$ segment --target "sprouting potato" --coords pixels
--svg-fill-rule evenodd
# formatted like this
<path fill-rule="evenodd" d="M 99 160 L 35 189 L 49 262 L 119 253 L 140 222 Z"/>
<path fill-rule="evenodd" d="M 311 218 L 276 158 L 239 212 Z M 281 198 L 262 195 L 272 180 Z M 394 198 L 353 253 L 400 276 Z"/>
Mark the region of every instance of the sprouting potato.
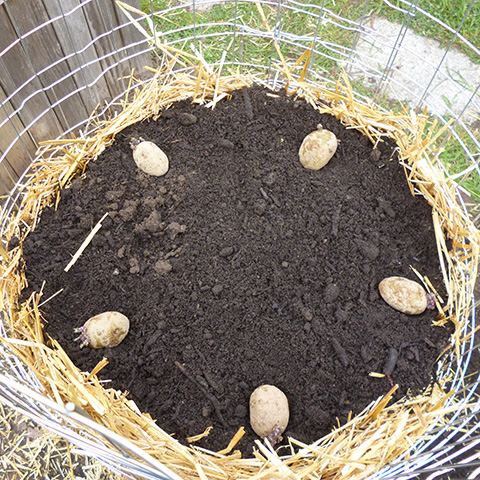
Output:
<path fill-rule="evenodd" d="M 317 130 L 312 132 L 306 136 L 301 145 L 299 151 L 299 155 L 300 161 L 305 168 L 313 170 L 318 170 L 325 166 L 333 156 L 335 154 L 337 147 L 337 139 L 334 133 L 325 129 L 320 125 L 318 125 Z"/>
<path fill-rule="evenodd" d="M 133 150 L 133 158 L 137 166 L 144 172 L 150 175 L 157 176 L 162 176 L 166 174 L 169 168 L 169 161 L 167 156 L 157 145 L 150 141 L 146 141 L 142 138 L 137 139 L 132 138 L 130 145 Z"/>
<path fill-rule="evenodd" d="M 114 347 L 120 344 L 126 336 L 129 330 L 129 319 L 124 315 L 118 312 L 112 311 L 108 311 L 97 315 L 87 320 L 83 326 L 74 330 L 75 332 L 81 334 L 74 341 L 80 341 L 80 348 L 87 346 L 94 348 Z"/>
<path fill-rule="evenodd" d="M 284 393 L 276 387 L 271 385 L 263 385 L 254 390 L 250 397 L 250 422 L 254 432 L 263 439 L 267 439 L 272 446 L 281 441 L 281 435 L 286 428 L 289 420 L 289 411 L 288 400 Z"/>

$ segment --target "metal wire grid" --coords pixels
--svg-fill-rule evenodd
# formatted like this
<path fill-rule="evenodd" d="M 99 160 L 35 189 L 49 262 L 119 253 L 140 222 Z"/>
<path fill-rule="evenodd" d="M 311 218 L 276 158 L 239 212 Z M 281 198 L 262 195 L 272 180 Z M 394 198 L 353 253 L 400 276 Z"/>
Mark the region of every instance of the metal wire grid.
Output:
<path fill-rule="evenodd" d="M 257 75 L 259 80 L 275 88 L 283 85 L 282 76 L 276 66 L 276 52 L 272 45 L 268 60 L 260 63 L 245 58 L 242 46 L 251 39 L 277 42 L 281 49 L 286 48 L 297 53 L 297 59 L 307 48 L 313 50 L 306 78 L 313 82 L 321 81 L 333 88 L 335 79 L 322 65 L 323 60 L 329 60 L 346 69 L 351 77 L 359 72 L 375 79 L 374 87 L 366 92 L 364 88 L 356 89 L 357 101 L 381 103 L 387 88 L 401 93 L 407 79 L 395 69 L 395 58 L 405 53 L 424 62 L 432 71 L 425 83 L 413 82 L 415 107 L 421 108 L 425 105 L 434 111 L 440 99 L 431 87 L 437 80 L 458 87 L 457 82 L 442 67 L 456 40 L 461 42 L 480 58 L 480 51 L 461 35 L 460 29 L 474 4 L 472 0 L 459 27 L 449 26 L 418 6 L 419 1 L 399 0 L 396 6 L 385 0 L 388 6 L 404 15 L 398 36 L 393 42 L 380 32 L 374 32 L 368 24 L 369 1 L 366 0 L 361 19 L 345 18 L 327 8 L 324 0 L 320 5 L 295 1 L 261 1 L 262 6 L 275 10 L 275 22 L 270 32 L 262 25 L 256 27 L 243 24 L 237 14 L 240 5 L 254 1 L 234 1 L 235 15 L 231 21 L 201 23 L 196 21 L 196 4 L 193 0 L 193 23 L 160 32 L 153 31 L 150 38 L 142 37 L 126 46 L 112 42 L 113 49 L 87 62 L 84 54 L 98 42 L 121 31 L 135 28 L 130 21 L 116 23 L 96 0 L 85 0 L 75 5 L 57 0 L 60 14 L 24 33 L 20 33 L 17 42 L 0 46 L 0 60 L 17 45 L 21 45 L 32 67 L 34 63 L 25 44 L 27 38 L 42 34 L 43 30 L 58 22 L 68 26 L 70 19 L 88 6 L 96 8 L 109 28 L 92 35 L 90 42 L 82 43 L 70 32 L 68 37 L 69 49 L 60 52 L 56 60 L 39 68 L 33 68 L 33 74 L 2 99 L 0 131 L 9 125 L 15 132 L 14 139 L 0 150 L 0 170 L 6 173 L 0 183 L 9 192 L 3 207 L 3 229 L 8 218 L 21 202 L 27 169 L 20 171 L 15 169 L 12 154 L 20 148 L 30 163 L 36 159 L 27 143 L 32 140 L 36 143 L 45 139 L 32 134 L 32 128 L 52 111 L 62 128 L 57 138 L 66 137 L 72 133 L 87 135 L 96 130 L 92 120 L 99 120 L 127 92 L 127 81 L 90 120 L 87 114 L 76 122 L 67 122 L 67 100 L 85 94 L 91 95 L 96 103 L 102 100 L 98 86 L 108 73 L 119 73 L 120 68 L 137 58 L 145 59 L 145 54 L 155 54 L 154 42 L 158 40 L 168 44 L 185 47 L 191 43 L 198 52 L 205 52 L 211 39 L 221 38 L 226 56 L 209 61 L 212 66 L 232 66 Z M 40 382 L 0 343 L 0 400 L 28 416 L 41 425 L 69 440 L 87 454 L 97 458 L 115 471 L 148 479 L 166 478 L 178 480 L 173 473 L 123 439 L 107 431 L 67 405 L 64 409 L 43 396 Z M 430 439 L 417 442 L 410 451 L 371 478 L 413 478 L 420 472 L 433 472 L 428 478 L 445 475 L 453 468 L 471 467 L 479 463 L 474 452 L 480 442 L 479 426 L 476 419 L 480 405 L 467 409 L 477 395 L 478 377 L 465 387 L 466 374 L 472 353 L 475 349 L 475 310 L 470 318 L 465 321 L 462 334 L 471 334 L 470 343 L 461 345 L 461 363 L 445 362 L 437 374 L 441 377 L 450 369 L 455 372 L 451 387 L 457 394 L 448 401 L 457 405 L 456 412 L 445 426 L 432 426 Z M 445 173 L 458 182 L 457 195 L 462 205 L 466 193 L 461 184 L 470 174 L 480 175 L 478 164 L 480 144 L 466 118 L 472 112 L 480 112 L 479 84 L 464 88 L 465 99 L 459 112 L 447 105 L 446 113 L 436 115 L 443 125 L 453 118 L 449 131 L 471 165 L 458 173 L 451 176 L 444 165 Z M 404 44 L 410 21 L 417 16 L 425 16 L 451 33 L 452 37 L 441 60 L 435 64 Z M 293 12 L 316 25 L 312 35 L 300 35 L 282 28 L 285 16 Z M 355 33 L 352 44 L 348 46 L 332 43 L 325 34 L 326 26 Z M 385 49 L 389 56 L 386 64 L 378 64 L 375 57 L 357 51 L 360 41 Z M 60 65 L 69 63 L 68 72 L 34 90 L 27 88 L 46 72 L 52 72 Z M 41 97 L 47 100 L 48 106 L 27 122 L 16 121 L 33 101 Z M 158 12 L 150 0 L 149 19 L 172 15 L 183 10 L 184 5 L 173 5 Z M 61 96 L 56 94 L 56 87 L 75 78 L 76 88 Z M 95 430 L 103 435 L 112 448 L 102 445 L 89 432 Z M 3 5 L 16 31 L 20 32 L 7 2 Z M 209 33 L 210 27 L 223 27 L 223 32 Z M 0 336 L 8 336 L 0 319 Z M 11 101 L 22 96 L 22 101 L 12 108 Z M 476 478 L 479 469 L 469 472 L 469 478 Z M 107 67 L 100 65 L 105 60 L 110 61 Z M 132 455 L 144 461 L 135 460 Z"/>

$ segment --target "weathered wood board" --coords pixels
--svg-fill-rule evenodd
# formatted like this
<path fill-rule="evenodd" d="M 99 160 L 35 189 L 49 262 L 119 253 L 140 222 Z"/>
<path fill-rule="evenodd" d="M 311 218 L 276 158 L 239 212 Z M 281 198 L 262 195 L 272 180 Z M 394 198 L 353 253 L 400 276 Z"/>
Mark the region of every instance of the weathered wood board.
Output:
<path fill-rule="evenodd" d="M 19 177 L 31 163 L 40 142 L 58 137 L 68 131 L 75 133 L 96 108 L 123 93 L 128 85 L 128 77 L 134 69 L 137 73 L 150 63 L 150 55 L 144 52 L 148 47 L 146 40 L 128 20 L 113 0 L 40 0 L 28 3 L 28 15 L 23 0 L 8 0 L 0 3 L 0 195 L 8 194 Z M 138 0 L 126 0 L 130 4 L 139 9 Z"/>

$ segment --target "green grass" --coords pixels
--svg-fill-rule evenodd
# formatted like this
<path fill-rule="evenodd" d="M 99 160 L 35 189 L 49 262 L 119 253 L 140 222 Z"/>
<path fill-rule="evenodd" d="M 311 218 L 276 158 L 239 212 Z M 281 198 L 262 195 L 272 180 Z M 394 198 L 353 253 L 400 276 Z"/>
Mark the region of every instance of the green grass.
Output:
<path fill-rule="evenodd" d="M 262 5 L 269 24 L 273 28 L 278 23 L 283 32 L 317 37 L 345 47 L 351 47 L 356 33 L 338 27 L 350 27 L 348 20 L 357 21 L 365 14 L 368 22 L 372 15 L 384 16 L 390 20 L 401 23 L 408 17 L 405 13 L 389 6 L 381 0 L 370 0 L 367 5 L 364 0 L 325 0 L 324 9 L 340 16 L 345 20 L 340 20 L 327 15 L 329 22 L 320 21 L 316 18 L 294 12 L 287 7 L 292 4 L 284 1 L 284 8 L 279 9 L 273 6 Z M 238 31 L 241 24 L 264 30 L 265 28 L 254 3 L 242 3 L 228 2 L 214 7 L 207 12 L 196 11 L 195 15 L 184 9 L 177 9 L 168 14 L 155 17 L 157 30 L 162 33 L 184 26 L 191 26 L 195 23 L 198 27 L 167 35 L 166 40 L 170 42 L 191 36 L 213 35 L 228 31 Z M 218 62 L 224 49 L 228 47 L 231 59 L 248 61 L 264 65 L 272 52 L 272 45 L 265 39 L 242 39 L 237 35 L 235 42 L 230 43 L 234 36 L 222 35 L 216 38 L 206 38 L 201 41 L 207 61 L 214 63 Z M 470 0 L 419 0 L 418 8 L 422 8 L 455 29 L 459 27 L 462 20 L 470 5 Z M 444 46 L 448 45 L 453 38 L 453 34 L 443 27 L 423 14 L 417 13 L 409 23 L 409 28 L 421 35 L 436 39 Z M 476 1 L 463 24 L 460 33 L 477 47 L 480 47 L 480 1 Z M 141 8 L 147 13 L 152 10 L 159 11 L 180 5 L 177 0 L 140 0 Z M 480 58 L 462 42 L 454 41 L 454 44 L 475 62 L 480 64 Z M 317 4 L 317 7 L 309 7 L 307 1 L 301 9 L 314 14 L 321 12 L 322 0 L 312 0 L 310 4 Z M 299 47 L 290 47 L 286 44 L 282 44 L 283 53 L 287 58 L 298 57 Z M 323 57 L 320 67 L 325 71 L 329 70 L 335 62 Z M 404 10 L 408 8 L 399 0 L 392 0 L 393 5 Z M 330 54 L 329 49 L 317 46 L 326 55 Z M 217 26 L 201 27 L 205 23 L 217 23 Z M 330 21 L 336 21 L 339 25 L 333 25 Z M 341 58 L 338 53 L 333 56 Z M 223 24 L 229 23 L 230 27 Z"/>
<path fill-rule="evenodd" d="M 471 4 L 471 0 L 419 0 L 418 7 L 426 11 L 456 30 L 460 27 L 463 18 Z M 441 43 L 442 47 L 446 47 L 453 38 L 453 34 L 446 29 L 422 14 L 414 17 L 409 26 L 412 30 L 421 35 L 436 39 Z M 480 47 L 480 2 L 477 0 L 472 7 L 460 30 L 460 34 L 478 48 Z M 371 1 L 372 11 L 381 16 L 386 16 L 389 20 L 397 22 L 403 22 L 405 17 L 404 13 L 398 12 L 379 0 Z M 464 53 L 468 55 L 473 62 L 480 63 L 480 59 L 463 42 L 454 41 L 454 45 Z M 392 0 L 392 4 L 405 10 L 407 7 L 401 2 L 397 0 Z"/>
<path fill-rule="evenodd" d="M 303 5 L 303 10 L 311 14 L 298 14 L 289 9 L 290 2 L 283 2 L 283 8 L 262 5 L 269 27 L 276 28 L 284 34 L 301 35 L 308 38 L 293 46 L 284 41 L 280 42 L 282 55 L 292 65 L 310 45 L 309 38 L 318 38 L 315 48 L 319 53 L 311 58 L 310 69 L 324 78 L 336 80 L 341 70 L 341 61 L 346 58 L 355 40 L 356 32 L 347 28 L 364 16 L 366 25 L 374 16 L 384 17 L 391 21 L 403 23 L 407 17 L 401 11 L 397 11 L 380 0 L 370 0 L 367 5 L 365 0 L 324 0 L 325 11 L 321 12 L 322 0 L 311 0 Z M 273 44 L 268 38 L 249 36 L 239 34 L 244 26 L 262 31 L 266 30 L 255 4 L 227 2 L 213 7 L 208 12 L 193 12 L 178 8 L 168 14 L 155 16 L 156 29 L 167 43 L 177 42 L 177 47 L 191 52 L 189 44 L 194 43 L 209 64 L 218 64 L 226 50 L 226 61 L 267 67 L 272 63 L 280 63 Z M 457 30 L 470 4 L 470 0 L 419 0 L 418 6 Z M 415 33 L 438 40 L 445 48 L 454 38 L 453 34 L 443 27 L 422 14 L 418 14 L 407 24 Z M 454 138 L 445 144 L 441 159 L 452 174 L 461 172 L 472 164 Z M 476 0 L 459 33 L 480 49 L 480 1 Z M 178 0 L 140 0 L 141 8 L 148 13 L 153 9 L 158 12 L 178 5 Z M 480 200 L 480 177 L 475 170 L 462 185 L 476 198 Z M 454 41 L 455 46 L 469 56 L 473 62 L 480 63 L 480 58 L 462 42 Z M 463 129 L 456 127 L 456 132 L 471 151 L 476 151 L 476 146 Z M 383 106 L 394 111 L 400 110 L 403 106 L 388 99 L 375 97 L 377 102 Z M 234 67 L 242 73 L 265 73 L 266 69 L 247 65 Z M 363 82 L 357 81 L 353 87 L 356 92 L 368 97 L 373 94 Z M 390 0 L 395 7 L 406 9 L 405 4 L 398 0 Z M 186 26 L 191 28 L 173 33 L 166 33 Z M 185 41 L 189 37 L 196 37 L 196 40 Z M 336 45 L 334 49 L 323 41 Z M 326 10 L 341 17 L 336 18 Z M 320 11 L 324 18 L 317 17 Z"/>
<path fill-rule="evenodd" d="M 448 167 L 448 172 L 452 175 L 459 174 L 466 171 L 473 164 L 466 155 L 463 148 L 459 147 L 459 141 L 452 135 L 443 147 L 444 151 L 440 155 L 441 161 Z M 480 202 L 480 175 L 475 169 L 467 175 L 462 175 L 455 179 L 456 183 L 461 183 L 464 188 L 471 194 L 472 198 L 475 202 Z M 464 143 L 470 152 L 477 152 L 476 161 L 480 160 L 480 153 L 473 140 L 461 126 L 455 126 L 454 130 L 461 142 Z M 446 134 L 436 143 L 440 145 Z M 477 139 L 480 138 L 477 130 Z"/>
<path fill-rule="evenodd" d="M 464 127 L 457 123 L 453 122 L 448 130 L 447 130 L 435 141 L 435 147 L 439 156 L 439 160 L 443 164 L 455 183 L 460 183 L 464 189 L 470 193 L 472 202 L 473 200 L 480 208 L 480 176 L 477 170 L 470 168 L 473 164 L 470 158 L 466 155 L 465 151 L 461 145 L 463 143 L 470 152 L 477 152 L 476 159 L 480 159 L 480 152 L 474 141 Z M 432 131 L 433 119 L 426 125 L 426 130 L 430 130 L 433 137 L 444 126 L 442 122 L 438 122 Z M 476 135 L 478 141 L 480 137 L 477 130 Z M 472 170 L 469 173 L 465 174 L 468 170 Z M 470 133 L 474 129 L 470 128 Z"/>
<path fill-rule="evenodd" d="M 157 31 L 164 33 L 164 39 L 167 43 L 180 42 L 176 45 L 183 46 L 182 39 L 196 37 L 188 43 L 194 43 L 209 64 L 218 64 L 221 60 L 223 52 L 227 50 L 226 60 L 255 65 L 268 66 L 271 57 L 273 61 L 279 61 L 273 45 L 268 38 L 241 35 L 242 26 L 265 31 L 265 27 L 254 3 L 241 3 L 235 4 L 229 2 L 223 5 L 216 6 L 207 12 L 190 12 L 182 9 L 171 12 L 168 16 L 164 15 L 155 17 Z M 298 15 L 287 9 L 282 9 L 280 18 L 276 9 L 264 5 L 263 9 L 269 25 L 273 29 L 279 20 L 283 32 L 300 33 L 304 35 L 313 36 L 317 28 L 318 21 L 312 17 Z M 282 53 L 287 60 L 295 61 L 299 56 L 299 47 L 282 44 Z M 172 0 L 155 0 L 154 9 L 161 10 L 177 5 Z M 144 11 L 150 11 L 150 0 L 144 0 L 140 3 Z M 165 33 L 183 26 L 193 26 L 180 32 Z M 308 47 L 310 42 L 303 42 L 303 47 Z M 257 69 L 245 67 L 248 71 Z M 213 23 L 217 25 L 204 25 Z"/>

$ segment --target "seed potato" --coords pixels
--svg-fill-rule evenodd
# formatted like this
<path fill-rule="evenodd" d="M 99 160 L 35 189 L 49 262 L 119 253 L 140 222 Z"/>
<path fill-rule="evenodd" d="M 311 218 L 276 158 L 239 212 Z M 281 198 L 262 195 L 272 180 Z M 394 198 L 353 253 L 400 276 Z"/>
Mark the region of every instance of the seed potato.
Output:
<path fill-rule="evenodd" d="M 289 420 L 289 409 L 287 397 L 281 390 L 272 385 L 263 385 L 254 390 L 250 397 L 250 422 L 252 427 L 256 434 L 262 438 L 267 438 L 272 445 L 276 443 L 286 428 Z"/>
<path fill-rule="evenodd" d="M 88 319 L 82 327 L 75 329 L 75 332 L 82 334 L 74 340 L 81 342 L 80 347 L 89 346 L 94 349 L 109 347 L 114 347 L 120 344 L 126 336 L 129 330 L 129 319 L 124 315 L 118 312 L 112 311 L 108 311 L 97 315 Z"/>
<path fill-rule="evenodd" d="M 149 141 L 140 141 L 133 139 L 131 143 L 133 151 L 133 158 L 139 169 L 148 174 L 154 176 L 162 176 L 166 174 L 169 168 L 169 160 L 165 153 L 155 144 Z"/>
<path fill-rule="evenodd" d="M 395 309 L 410 315 L 417 315 L 423 313 L 427 307 L 427 295 L 423 287 L 416 282 L 406 278 L 393 276 L 386 278 L 380 282 L 379 287 L 380 294 L 386 303 Z"/>
<path fill-rule="evenodd" d="M 299 153 L 300 162 L 305 168 L 313 170 L 318 170 L 324 167 L 328 163 L 335 153 L 337 148 L 337 139 L 334 133 L 328 130 L 324 129 L 319 125 L 319 129 L 307 135 L 300 146 Z"/>

